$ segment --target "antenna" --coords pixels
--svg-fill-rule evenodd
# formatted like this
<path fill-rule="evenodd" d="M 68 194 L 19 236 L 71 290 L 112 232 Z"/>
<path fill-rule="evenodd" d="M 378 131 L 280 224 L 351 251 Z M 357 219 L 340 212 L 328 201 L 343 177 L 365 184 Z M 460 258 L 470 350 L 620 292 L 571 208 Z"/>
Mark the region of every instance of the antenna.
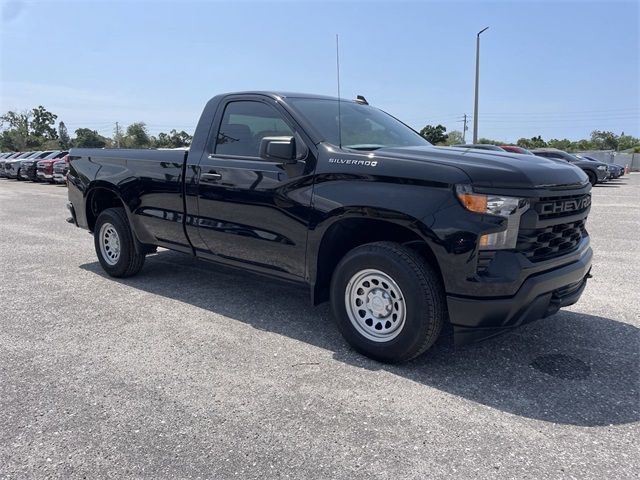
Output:
<path fill-rule="evenodd" d="M 341 105 L 340 82 L 340 73 L 339 50 L 339 37 L 336 33 L 336 57 L 337 79 L 337 84 L 338 106 L 338 133 L 339 147 L 342 148 L 341 121 Z"/>

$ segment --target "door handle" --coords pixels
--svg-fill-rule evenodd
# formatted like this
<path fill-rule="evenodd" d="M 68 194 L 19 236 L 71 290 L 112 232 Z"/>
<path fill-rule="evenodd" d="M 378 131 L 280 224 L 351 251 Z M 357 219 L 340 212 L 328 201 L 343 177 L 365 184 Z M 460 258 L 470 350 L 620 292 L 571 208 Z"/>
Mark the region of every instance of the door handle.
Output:
<path fill-rule="evenodd" d="M 200 175 L 200 180 L 204 182 L 214 182 L 221 179 L 222 175 L 219 173 L 213 171 L 208 173 L 204 173 Z"/>

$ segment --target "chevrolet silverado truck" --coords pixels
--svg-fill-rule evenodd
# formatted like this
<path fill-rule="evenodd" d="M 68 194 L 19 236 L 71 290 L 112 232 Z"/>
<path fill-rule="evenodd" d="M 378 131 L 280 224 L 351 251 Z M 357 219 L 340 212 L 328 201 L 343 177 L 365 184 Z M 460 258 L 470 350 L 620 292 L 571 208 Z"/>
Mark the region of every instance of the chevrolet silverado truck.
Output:
<path fill-rule="evenodd" d="M 189 150 L 71 149 L 68 175 L 70 222 L 93 233 L 96 254 L 103 269 L 113 277 L 128 277 L 141 271 L 146 255 L 162 247 L 210 261 L 308 286 L 312 303 L 330 301 L 334 320 L 347 341 L 358 351 L 380 361 L 401 362 L 416 357 L 434 344 L 444 325 L 450 324 L 456 344 L 487 338 L 551 314 L 579 299 L 590 275 L 592 252 L 585 222 L 590 209 L 590 184 L 586 173 L 564 162 L 506 152 L 434 147 L 411 128 L 360 98 L 355 102 L 313 95 L 267 92 L 247 92 L 216 96 L 205 105 Z"/>

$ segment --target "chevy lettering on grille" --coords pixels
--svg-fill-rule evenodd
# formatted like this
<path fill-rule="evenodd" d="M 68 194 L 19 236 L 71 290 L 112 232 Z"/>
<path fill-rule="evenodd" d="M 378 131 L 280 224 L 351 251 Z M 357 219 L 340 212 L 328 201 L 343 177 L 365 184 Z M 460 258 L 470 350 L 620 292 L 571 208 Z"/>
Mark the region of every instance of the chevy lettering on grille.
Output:
<path fill-rule="evenodd" d="M 559 200 L 547 202 L 541 202 L 536 205 L 536 210 L 542 215 L 566 213 L 583 210 L 590 206 L 591 202 L 591 195 L 586 195 L 580 198 Z"/>

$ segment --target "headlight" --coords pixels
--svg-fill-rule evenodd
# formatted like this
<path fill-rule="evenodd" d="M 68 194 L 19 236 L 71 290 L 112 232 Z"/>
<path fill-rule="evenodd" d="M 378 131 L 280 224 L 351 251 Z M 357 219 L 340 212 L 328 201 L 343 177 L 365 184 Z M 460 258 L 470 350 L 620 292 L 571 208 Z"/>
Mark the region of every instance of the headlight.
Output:
<path fill-rule="evenodd" d="M 479 239 L 479 248 L 484 250 L 507 249 L 515 248 L 517 241 L 520 219 L 521 215 L 528 209 L 529 205 L 528 201 L 522 198 L 474 193 L 470 185 L 456 185 L 456 193 L 458 198 L 464 207 L 468 210 L 476 213 L 500 216 L 507 219 L 507 227 L 503 231 L 481 235 Z"/>
<path fill-rule="evenodd" d="M 601 165 L 597 167 L 598 170 L 605 171 L 607 170 L 607 166 L 605 165 Z"/>

